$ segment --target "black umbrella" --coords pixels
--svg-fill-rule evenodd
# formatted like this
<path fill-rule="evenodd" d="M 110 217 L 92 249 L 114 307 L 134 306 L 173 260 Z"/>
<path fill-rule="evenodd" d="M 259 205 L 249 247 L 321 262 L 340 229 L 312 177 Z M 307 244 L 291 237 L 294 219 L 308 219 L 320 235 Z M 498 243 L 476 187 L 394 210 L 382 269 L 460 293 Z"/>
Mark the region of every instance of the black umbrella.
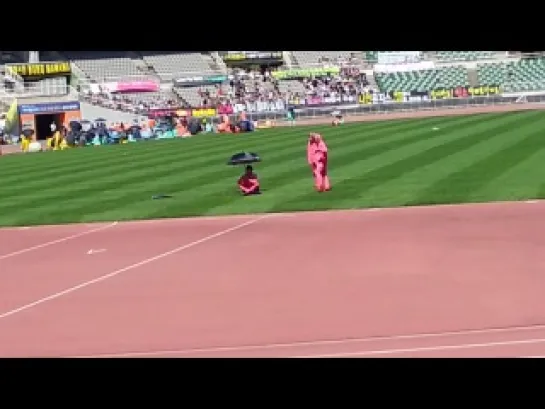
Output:
<path fill-rule="evenodd" d="M 232 156 L 228 162 L 228 165 L 235 165 L 248 164 L 261 161 L 261 159 L 256 153 L 246 152 L 242 152 L 236 154 Z"/>
<path fill-rule="evenodd" d="M 34 135 L 35 131 L 33 129 L 27 128 L 22 131 L 22 133 L 25 137 L 29 137 L 33 135 Z"/>
<path fill-rule="evenodd" d="M 95 118 L 94 122 L 107 122 L 107 120 L 101 117 L 100 117 L 96 119 Z"/>

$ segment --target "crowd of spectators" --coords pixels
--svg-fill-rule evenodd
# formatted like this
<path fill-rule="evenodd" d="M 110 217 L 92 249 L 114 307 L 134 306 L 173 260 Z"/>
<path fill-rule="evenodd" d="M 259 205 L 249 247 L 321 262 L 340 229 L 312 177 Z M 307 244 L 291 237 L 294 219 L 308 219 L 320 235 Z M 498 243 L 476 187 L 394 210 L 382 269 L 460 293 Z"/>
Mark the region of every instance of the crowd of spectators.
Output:
<path fill-rule="evenodd" d="M 356 101 L 359 94 L 364 93 L 369 91 L 369 83 L 365 73 L 360 72 L 358 68 L 352 67 L 347 67 L 342 69 L 339 74 L 329 74 L 323 77 L 309 78 L 305 78 L 301 80 L 305 90 L 304 96 L 299 94 L 292 96 L 299 99 L 304 98 L 308 104 L 329 103 L 352 101 Z M 293 98 L 290 94 L 289 98 Z"/>
<path fill-rule="evenodd" d="M 202 106 L 218 107 L 220 111 L 231 111 L 236 112 L 245 111 L 249 112 L 266 111 L 276 111 L 284 109 L 284 95 L 279 91 L 278 83 L 272 76 L 270 70 L 251 70 L 235 69 L 229 74 L 227 83 L 199 89 Z"/>
<path fill-rule="evenodd" d="M 252 69 L 243 69 L 237 68 L 231 70 L 225 83 L 199 87 L 196 91 L 200 97 L 201 107 L 217 108 L 219 113 L 277 111 L 283 111 L 287 105 L 309 105 L 326 104 L 342 102 L 357 101 L 359 95 L 374 91 L 370 85 L 364 72 L 360 72 L 357 61 L 354 56 L 331 61 L 327 59 L 320 60 L 320 65 L 324 67 L 333 66 L 342 67 L 339 74 L 329 74 L 319 77 L 296 79 L 299 83 L 296 87 L 286 86 L 280 86 L 278 80 L 274 78 L 272 68 Z M 90 102 L 104 107 L 137 114 L 144 114 L 151 109 L 165 109 L 188 108 L 182 100 L 159 95 L 152 98 L 138 98 L 134 96 L 104 92 L 87 92 L 83 96 Z"/>
<path fill-rule="evenodd" d="M 298 79 L 301 85 L 295 91 L 289 86 L 282 92 L 278 82 L 273 76 L 270 70 L 259 71 L 255 70 L 234 70 L 229 77 L 229 83 L 222 86 L 216 85 L 213 90 L 208 89 L 200 91 L 203 106 L 219 106 L 221 110 L 229 109 L 224 107 L 232 107 L 234 112 L 278 111 L 285 109 L 286 105 L 312 105 L 353 101 L 357 101 L 359 94 L 373 92 L 365 73 L 361 72 L 355 64 L 342 60 L 343 67 L 338 75 L 329 74 L 319 77 Z"/>

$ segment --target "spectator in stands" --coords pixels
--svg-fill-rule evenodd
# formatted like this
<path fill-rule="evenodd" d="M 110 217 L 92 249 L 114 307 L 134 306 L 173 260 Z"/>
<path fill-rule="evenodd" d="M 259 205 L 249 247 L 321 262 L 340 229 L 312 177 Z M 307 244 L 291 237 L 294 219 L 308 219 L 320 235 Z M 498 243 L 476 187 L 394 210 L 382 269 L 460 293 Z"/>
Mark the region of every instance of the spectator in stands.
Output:
<path fill-rule="evenodd" d="M 229 76 L 230 80 L 228 84 L 229 89 L 218 96 L 220 104 L 224 105 L 225 98 L 221 98 L 229 95 L 229 105 L 233 105 L 233 112 L 239 112 L 243 111 L 252 112 L 279 111 L 284 109 L 284 102 L 285 96 L 280 93 L 277 82 L 272 76 L 270 69 L 256 70 L 250 70 L 234 69 Z M 219 105 L 217 109 L 221 109 Z"/>

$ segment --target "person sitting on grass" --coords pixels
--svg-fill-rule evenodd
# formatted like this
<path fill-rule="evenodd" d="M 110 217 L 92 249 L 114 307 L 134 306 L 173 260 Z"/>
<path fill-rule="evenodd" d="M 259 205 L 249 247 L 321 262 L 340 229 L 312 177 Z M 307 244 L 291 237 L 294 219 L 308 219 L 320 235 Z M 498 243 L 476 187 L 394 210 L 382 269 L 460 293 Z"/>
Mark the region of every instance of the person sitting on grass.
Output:
<path fill-rule="evenodd" d="M 238 186 L 240 190 L 244 196 L 260 194 L 260 186 L 259 182 L 258 177 L 253 171 L 253 167 L 247 164 L 245 173 L 239 178 L 238 182 Z"/>

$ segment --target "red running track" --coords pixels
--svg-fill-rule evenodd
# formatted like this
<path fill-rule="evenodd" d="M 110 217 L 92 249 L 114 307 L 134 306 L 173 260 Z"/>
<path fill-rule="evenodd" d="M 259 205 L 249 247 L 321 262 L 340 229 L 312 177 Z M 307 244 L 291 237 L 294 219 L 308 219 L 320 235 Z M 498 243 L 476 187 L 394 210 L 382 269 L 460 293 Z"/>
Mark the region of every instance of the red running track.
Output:
<path fill-rule="evenodd" d="M 545 269 L 544 202 L 429 207 L 218 218 L 210 218 L 0 230 L 0 356 L 220 357 L 500 357 L 545 356 L 545 281 L 541 277 Z"/>

